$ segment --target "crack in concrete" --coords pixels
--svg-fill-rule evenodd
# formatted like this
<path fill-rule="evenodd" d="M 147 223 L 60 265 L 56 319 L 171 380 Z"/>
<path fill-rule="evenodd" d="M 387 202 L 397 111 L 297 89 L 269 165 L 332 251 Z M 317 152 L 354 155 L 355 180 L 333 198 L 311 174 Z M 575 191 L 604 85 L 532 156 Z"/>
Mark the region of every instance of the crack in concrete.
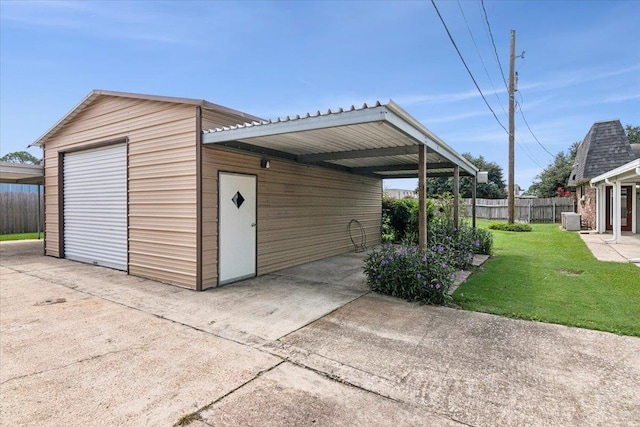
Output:
<path fill-rule="evenodd" d="M 299 327 L 292 331 L 291 331 L 276 339 L 272 341 L 274 342 L 279 341 L 284 338 L 297 332 L 304 328 L 305 328 L 334 313 L 344 307 L 353 303 L 359 299 L 371 293 L 371 291 L 367 291 L 360 295 L 340 306 L 324 314 L 317 318 L 310 321 L 302 326 Z"/>
<path fill-rule="evenodd" d="M 380 397 L 398 403 L 415 406 L 417 404 L 388 396 L 354 383 L 330 373 L 312 367 L 304 363 L 279 354 L 274 350 L 270 350 L 264 345 L 273 344 L 284 344 L 280 340 L 313 324 L 334 313 L 344 307 L 371 293 L 370 289 L 342 305 L 275 340 L 265 340 L 261 343 L 249 343 L 237 340 L 227 336 L 222 336 L 207 330 L 169 318 L 164 315 L 152 313 L 137 307 L 99 295 L 90 292 L 51 278 L 44 278 L 32 273 L 24 271 L 15 271 L 25 275 L 49 282 L 56 285 L 62 286 L 80 293 L 119 305 L 175 324 L 253 349 L 280 359 L 278 363 L 259 372 L 253 377 L 212 402 L 187 415 L 198 415 L 241 388 L 284 363 L 287 362 L 320 375 L 330 380 Z M 390 380 L 330 358 L 314 353 L 308 353 L 332 362 L 341 367 L 358 371 L 370 376 L 389 382 Z M 433 414 L 445 417 L 457 423 L 473 427 L 453 418 L 449 415 L 436 412 L 428 411 Z M 98 355 L 90 358 L 50 370 L 60 369 L 71 365 L 104 356 Z M 13 380 L 48 371 L 42 371 L 10 379 Z M 118 353 L 132 348 L 129 348 L 103 354 Z M 200 418 L 199 422 L 210 425 Z"/>
<path fill-rule="evenodd" d="M 199 417 L 198 420 L 203 423 L 207 425 L 211 425 L 203 420 L 200 414 L 210 408 L 217 403 L 259 378 L 263 375 L 273 370 L 285 362 L 285 360 L 282 360 L 274 365 L 268 368 L 260 370 L 258 373 L 248 380 L 209 403 L 205 405 L 193 412 L 186 416 L 192 416 L 194 415 Z M 179 426 L 178 422 L 173 426 Z"/>
<path fill-rule="evenodd" d="M 133 350 L 137 350 L 142 349 L 149 345 L 144 346 L 139 346 L 129 347 L 117 350 L 110 351 L 105 353 L 95 355 L 81 359 L 75 361 L 70 363 L 43 370 L 32 372 L 22 375 L 6 379 L 0 383 L 1 386 L 12 381 L 21 379 L 45 373 L 52 372 L 64 369 L 74 365 L 84 363 L 89 361 L 98 359 L 110 355 L 120 353 Z M 151 340 L 151 342 L 158 340 L 161 337 L 158 337 Z"/>

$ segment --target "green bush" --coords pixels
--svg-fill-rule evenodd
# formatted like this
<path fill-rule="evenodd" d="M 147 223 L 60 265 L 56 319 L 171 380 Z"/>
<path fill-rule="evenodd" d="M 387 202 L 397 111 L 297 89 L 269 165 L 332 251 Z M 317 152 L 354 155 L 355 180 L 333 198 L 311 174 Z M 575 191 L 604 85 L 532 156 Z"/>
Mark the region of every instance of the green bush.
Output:
<path fill-rule="evenodd" d="M 529 224 L 517 223 L 512 224 L 501 222 L 495 222 L 490 224 L 488 228 L 494 230 L 504 231 L 519 232 L 531 232 L 532 228 Z"/>
<path fill-rule="evenodd" d="M 419 205 L 418 200 L 408 198 L 402 199 L 385 198 L 382 201 L 382 228 L 381 233 L 383 242 L 391 241 L 395 242 L 399 242 L 408 238 L 417 240 Z M 434 202 L 428 199 L 427 204 L 427 221 L 434 216 Z"/>
<path fill-rule="evenodd" d="M 493 234 L 487 230 L 473 228 L 464 223 L 456 229 L 452 216 L 452 198 L 445 198 L 436 202 L 429 200 L 427 206 L 427 244 L 425 249 L 418 249 L 418 220 L 419 208 L 417 200 L 407 199 L 398 200 L 390 199 L 383 199 L 382 239 L 387 242 L 379 249 L 374 250 L 365 258 L 364 268 L 369 288 L 380 293 L 429 304 L 444 304 L 447 298 L 447 291 L 455 279 L 457 270 L 467 269 L 471 265 L 474 253 L 491 254 L 493 242 Z M 401 246 L 394 246 L 388 242 L 402 240 Z"/>
<path fill-rule="evenodd" d="M 493 246 L 493 234 L 488 230 L 481 228 L 474 229 L 475 236 L 474 236 L 478 243 L 479 244 L 474 244 L 474 253 L 479 254 L 491 255 Z"/>
<path fill-rule="evenodd" d="M 389 216 L 383 213 L 382 217 L 381 236 L 381 242 L 383 243 L 396 241 L 396 233 L 395 229 L 391 226 L 391 220 Z"/>
<path fill-rule="evenodd" d="M 430 201 L 433 203 L 435 215 L 444 218 L 453 220 L 454 214 L 454 206 L 455 206 L 453 194 L 447 192 L 437 195 L 436 199 Z M 464 217 L 468 216 L 466 205 L 461 197 L 459 198 L 458 208 L 460 217 Z"/>
<path fill-rule="evenodd" d="M 456 269 L 462 270 L 467 268 L 471 263 L 473 259 L 473 250 L 475 242 L 472 229 L 468 227 L 463 227 L 457 230 L 452 221 L 445 219 L 440 219 L 431 222 L 428 226 L 427 237 L 427 243 L 428 247 L 433 248 L 443 247 L 447 252 L 449 259 L 449 264 L 453 264 Z"/>

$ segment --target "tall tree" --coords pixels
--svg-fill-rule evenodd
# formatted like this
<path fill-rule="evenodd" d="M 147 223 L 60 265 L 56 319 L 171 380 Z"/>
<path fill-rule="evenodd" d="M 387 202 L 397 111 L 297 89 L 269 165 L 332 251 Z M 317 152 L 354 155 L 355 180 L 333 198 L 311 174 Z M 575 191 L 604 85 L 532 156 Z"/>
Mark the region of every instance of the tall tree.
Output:
<path fill-rule="evenodd" d="M 629 141 L 630 144 L 640 144 L 640 126 L 632 126 L 628 124 L 625 127 L 625 132 Z"/>
<path fill-rule="evenodd" d="M 536 176 L 533 183 L 526 193 L 535 195 L 542 198 L 547 197 L 556 197 L 558 187 L 566 187 L 573 165 L 575 162 L 575 158 L 580 141 L 572 144 L 566 153 L 561 151 L 555 157 L 553 163 L 549 164 L 540 174 Z"/>
<path fill-rule="evenodd" d="M 506 197 L 505 185 L 502 168 L 497 163 L 486 160 L 483 156 L 475 157 L 469 153 L 465 153 L 461 155 L 480 170 L 488 172 L 488 184 L 477 184 L 477 198 L 498 199 Z M 428 177 L 426 183 L 426 192 L 428 196 L 435 196 L 453 192 L 453 178 L 439 177 Z M 460 178 L 460 195 L 464 198 L 468 198 L 472 197 L 472 178 L 464 176 Z"/>
<path fill-rule="evenodd" d="M 28 164 L 39 165 L 41 164 L 41 160 L 32 155 L 26 151 L 19 151 L 15 152 L 9 153 L 4 156 L 0 157 L 0 161 L 5 162 L 13 163 Z"/>

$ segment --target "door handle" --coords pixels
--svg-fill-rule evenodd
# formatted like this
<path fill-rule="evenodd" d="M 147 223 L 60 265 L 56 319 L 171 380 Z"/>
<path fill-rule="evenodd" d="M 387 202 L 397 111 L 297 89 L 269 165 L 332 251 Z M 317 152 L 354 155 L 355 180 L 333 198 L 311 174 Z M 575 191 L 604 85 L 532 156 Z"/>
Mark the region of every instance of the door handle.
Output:
<path fill-rule="evenodd" d="M 251 226 L 252 227 L 256 227 L 256 223 L 252 223 Z"/>

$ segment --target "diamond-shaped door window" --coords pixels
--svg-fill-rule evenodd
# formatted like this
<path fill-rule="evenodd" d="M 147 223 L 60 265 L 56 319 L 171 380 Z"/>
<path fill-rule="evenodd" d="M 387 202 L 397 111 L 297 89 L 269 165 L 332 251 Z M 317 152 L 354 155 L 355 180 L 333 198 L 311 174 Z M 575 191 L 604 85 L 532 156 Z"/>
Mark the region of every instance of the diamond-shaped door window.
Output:
<path fill-rule="evenodd" d="M 239 209 L 245 200 L 245 199 L 239 191 L 238 191 L 231 199 L 235 206 Z"/>

